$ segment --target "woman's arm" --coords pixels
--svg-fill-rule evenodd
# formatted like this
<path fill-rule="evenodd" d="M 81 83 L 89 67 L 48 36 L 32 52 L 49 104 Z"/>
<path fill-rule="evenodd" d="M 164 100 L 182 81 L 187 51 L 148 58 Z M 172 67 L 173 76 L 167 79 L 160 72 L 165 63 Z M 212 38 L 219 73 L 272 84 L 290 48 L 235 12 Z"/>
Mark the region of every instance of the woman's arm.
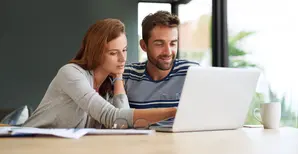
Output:
<path fill-rule="evenodd" d="M 139 119 L 144 119 L 148 121 L 150 123 L 155 123 L 162 120 L 170 118 L 175 116 L 176 112 L 176 108 L 156 108 L 152 109 L 136 109 L 134 110 L 133 119 L 133 123 L 134 123 Z M 124 84 L 122 78 L 122 74 L 118 74 L 113 76 L 115 78 L 122 79 L 120 80 L 115 80 L 114 85 L 114 94 L 115 96 L 113 102 L 114 106 L 118 108 L 129 108 L 129 104 L 128 101 L 127 96 L 125 93 Z"/>
<path fill-rule="evenodd" d="M 128 125 L 132 127 L 133 117 L 133 109 L 123 108 L 116 108 L 97 93 L 90 84 L 85 74 L 85 70 L 78 66 L 73 64 L 69 64 L 62 67 L 57 74 L 56 79 L 57 84 L 61 87 L 62 91 L 70 97 L 76 104 L 93 118 L 97 121 L 102 124 L 107 128 L 112 127 L 113 123 L 117 118 L 121 118 L 125 119 L 129 122 Z"/>
<path fill-rule="evenodd" d="M 127 96 L 126 94 L 118 94 L 114 96 L 113 97 L 110 101 L 116 108 L 124 108 L 128 109 L 130 108 Z"/>
<path fill-rule="evenodd" d="M 133 119 L 133 123 L 134 123 L 139 119 L 144 119 L 148 121 L 150 123 L 155 123 L 162 120 L 170 118 L 175 116 L 176 112 L 176 108 L 156 108 L 152 109 L 136 109 L 134 110 Z M 118 74 L 113 77 L 121 80 L 115 80 L 114 85 L 114 92 L 113 105 L 118 108 L 129 108 L 129 102 L 128 104 L 127 94 L 126 96 L 122 78 L 122 74 Z"/>
<path fill-rule="evenodd" d="M 122 78 L 122 74 L 118 74 L 114 75 L 114 74 L 112 75 L 115 81 L 114 82 L 114 89 L 113 93 L 114 95 L 111 101 L 113 105 L 117 108 L 130 108 L 128 100 L 124 87 L 123 79 Z"/>
<path fill-rule="evenodd" d="M 176 108 L 155 108 L 151 109 L 136 109 L 134 110 L 133 119 L 134 123 L 139 119 L 144 119 L 150 123 L 150 124 L 155 123 L 159 121 L 171 118 L 176 116 L 175 115 L 177 110 Z M 145 127 L 144 123 L 139 123 L 141 124 L 136 127 Z M 144 126 L 139 126 L 142 125 Z"/>
<path fill-rule="evenodd" d="M 127 120 L 129 126 L 132 127 L 136 120 L 141 119 L 146 119 L 149 123 L 153 123 L 169 118 L 174 117 L 176 112 L 176 108 L 169 108 L 147 109 L 138 109 L 120 108 L 116 108 L 99 95 L 91 86 L 85 75 L 83 73 L 84 70 L 78 66 L 74 65 L 66 65 L 60 69 L 56 77 L 59 84 L 62 90 L 78 104 L 78 106 L 96 120 L 102 124 L 107 128 L 111 128 L 113 126 L 113 122 L 118 118 L 122 118 Z"/>
<path fill-rule="evenodd" d="M 115 74 L 117 75 L 113 75 L 114 81 L 115 79 L 114 84 L 114 95 L 123 94 L 125 94 L 124 83 L 122 78 L 122 74 Z"/>

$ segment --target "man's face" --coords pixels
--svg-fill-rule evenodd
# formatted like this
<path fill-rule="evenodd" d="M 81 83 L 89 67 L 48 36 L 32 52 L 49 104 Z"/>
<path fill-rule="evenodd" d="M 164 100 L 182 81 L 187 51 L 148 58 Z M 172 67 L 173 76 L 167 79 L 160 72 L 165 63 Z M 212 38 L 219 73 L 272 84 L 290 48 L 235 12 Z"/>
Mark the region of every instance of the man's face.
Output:
<path fill-rule="evenodd" d="M 178 35 L 178 28 L 176 27 L 172 28 L 164 26 L 156 26 L 151 32 L 150 39 L 149 37 L 148 44 L 145 50 L 147 53 L 147 57 L 149 62 L 157 68 L 161 70 L 168 70 L 172 68 L 175 57 L 176 58 Z"/>

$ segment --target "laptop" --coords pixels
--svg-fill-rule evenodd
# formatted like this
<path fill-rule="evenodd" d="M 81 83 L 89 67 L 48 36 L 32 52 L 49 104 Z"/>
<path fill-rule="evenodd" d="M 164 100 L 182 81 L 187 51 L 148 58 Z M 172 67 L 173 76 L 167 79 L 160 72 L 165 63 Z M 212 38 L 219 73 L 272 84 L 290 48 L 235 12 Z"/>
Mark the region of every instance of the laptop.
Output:
<path fill-rule="evenodd" d="M 157 131 L 170 132 L 206 131 L 211 130 L 226 130 L 237 129 L 243 127 L 253 96 L 254 95 L 260 74 L 259 69 L 249 68 L 235 68 L 213 67 L 205 67 L 191 66 L 188 70 L 185 80 L 175 118 L 163 121 L 151 126 L 150 129 L 153 129 Z"/>

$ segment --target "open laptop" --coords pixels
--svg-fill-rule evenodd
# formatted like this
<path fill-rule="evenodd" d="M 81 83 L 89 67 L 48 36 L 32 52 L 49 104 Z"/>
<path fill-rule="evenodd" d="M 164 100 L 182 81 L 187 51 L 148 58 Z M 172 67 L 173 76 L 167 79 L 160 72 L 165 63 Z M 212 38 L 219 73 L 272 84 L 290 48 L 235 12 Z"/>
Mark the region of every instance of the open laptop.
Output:
<path fill-rule="evenodd" d="M 189 67 L 186 77 L 176 115 L 172 122 L 170 121 L 164 121 L 165 124 L 152 126 L 149 128 L 157 131 L 174 132 L 196 131 L 215 130 L 224 130 L 241 128 L 244 124 L 253 96 L 255 92 L 260 73 L 257 69 L 239 68 L 208 67 L 207 67 Z"/>

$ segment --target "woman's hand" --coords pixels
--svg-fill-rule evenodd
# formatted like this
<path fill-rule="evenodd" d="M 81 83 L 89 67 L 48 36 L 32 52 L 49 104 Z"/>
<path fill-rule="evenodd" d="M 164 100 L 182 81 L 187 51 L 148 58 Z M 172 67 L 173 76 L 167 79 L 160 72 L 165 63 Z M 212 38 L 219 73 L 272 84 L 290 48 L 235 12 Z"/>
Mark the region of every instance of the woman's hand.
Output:
<path fill-rule="evenodd" d="M 117 78 L 121 78 L 122 80 L 122 74 L 117 74 L 111 73 L 110 76 L 112 76 L 113 79 Z"/>

